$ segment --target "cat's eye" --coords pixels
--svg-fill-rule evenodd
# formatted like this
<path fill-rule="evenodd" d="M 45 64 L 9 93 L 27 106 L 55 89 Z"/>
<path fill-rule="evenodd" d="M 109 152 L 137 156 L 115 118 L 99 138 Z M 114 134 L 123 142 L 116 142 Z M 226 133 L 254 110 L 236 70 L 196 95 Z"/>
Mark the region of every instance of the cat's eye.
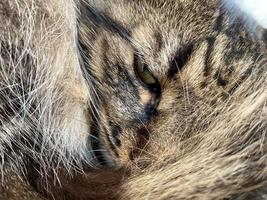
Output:
<path fill-rule="evenodd" d="M 135 66 L 135 70 L 138 77 L 142 82 L 148 86 L 156 84 L 156 80 L 153 75 L 149 70 L 147 64 L 143 62 L 138 58 L 135 56 L 134 64 Z"/>
<path fill-rule="evenodd" d="M 134 65 L 135 71 L 137 76 L 146 87 L 154 92 L 159 91 L 159 84 L 155 77 L 153 75 L 149 70 L 147 64 L 140 59 L 139 57 L 135 56 L 134 61 Z"/>
<path fill-rule="evenodd" d="M 147 85 L 149 86 L 150 85 L 156 84 L 156 80 L 155 79 L 151 72 L 149 71 L 147 65 L 143 63 L 138 63 L 138 65 L 136 67 L 136 71 L 139 77 L 142 81 L 143 82 Z"/>

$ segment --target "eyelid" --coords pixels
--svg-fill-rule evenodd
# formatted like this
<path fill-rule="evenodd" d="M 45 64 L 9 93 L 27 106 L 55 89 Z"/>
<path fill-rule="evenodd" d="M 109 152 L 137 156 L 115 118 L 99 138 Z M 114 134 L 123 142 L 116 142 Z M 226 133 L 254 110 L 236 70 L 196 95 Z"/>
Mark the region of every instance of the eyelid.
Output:
<path fill-rule="evenodd" d="M 134 56 L 134 69 L 136 76 L 140 81 L 142 85 L 150 91 L 154 93 L 155 93 L 159 94 L 161 89 L 160 90 L 160 85 L 156 78 L 155 77 L 152 72 L 150 72 L 147 64 L 143 61 L 142 57 L 141 57 L 136 54 Z"/>

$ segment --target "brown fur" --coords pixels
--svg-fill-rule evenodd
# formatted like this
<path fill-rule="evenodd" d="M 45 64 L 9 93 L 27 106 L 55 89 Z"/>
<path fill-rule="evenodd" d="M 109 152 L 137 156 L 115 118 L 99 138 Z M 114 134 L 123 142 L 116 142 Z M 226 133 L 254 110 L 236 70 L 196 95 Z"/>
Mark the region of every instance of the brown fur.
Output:
<path fill-rule="evenodd" d="M 3 100 L 0 105 L 0 142 L 4 183 L 1 189 L 7 195 L 13 187 L 21 194 L 32 195 L 32 199 L 38 200 L 40 191 L 44 198 L 67 199 L 233 199 L 266 199 L 267 171 L 266 159 L 267 95 L 266 87 L 267 71 L 266 43 L 247 31 L 241 18 L 232 20 L 231 14 L 224 9 L 220 1 L 206 1 L 146 0 L 138 1 L 119 0 L 105 1 L 99 0 L 77 1 L 5 1 L 0 4 L 1 30 L 0 79 L 1 88 L 0 96 Z M 148 89 L 140 80 L 135 70 L 135 59 L 147 64 L 150 71 L 156 79 L 160 89 L 160 94 Z M 20 175 L 26 179 L 17 189 L 10 180 L 14 177 L 21 182 Z M 18 92 L 19 87 L 24 93 Z"/>

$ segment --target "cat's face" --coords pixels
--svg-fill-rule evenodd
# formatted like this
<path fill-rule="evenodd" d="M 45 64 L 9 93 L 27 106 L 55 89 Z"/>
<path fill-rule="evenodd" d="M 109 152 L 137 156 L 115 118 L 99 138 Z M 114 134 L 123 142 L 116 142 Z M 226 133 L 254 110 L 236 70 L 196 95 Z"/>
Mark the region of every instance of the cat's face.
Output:
<path fill-rule="evenodd" d="M 177 134 L 185 130 L 186 110 L 193 106 L 196 99 L 195 95 L 186 84 L 186 77 L 181 78 L 181 72 L 188 65 L 199 64 L 193 59 L 198 56 L 194 53 L 198 46 L 206 36 L 213 33 L 212 27 L 215 20 L 215 11 L 211 9 L 213 4 L 199 5 L 193 2 L 173 1 L 164 2 L 160 1 L 120 1 L 108 2 L 102 1 L 88 2 L 81 5 L 78 33 L 79 48 L 81 52 L 81 62 L 83 66 L 84 75 L 89 81 L 89 85 L 94 88 L 92 94 L 95 98 L 91 105 L 93 109 L 92 113 L 90 133 L 92 135 L 89 142 L 99 163 L 106 164 L 114 164 L 114 158 L 120 163 L 128 162 L 132 155 L 134 148 L 142 148 L 139 143 L 144 144 L 141 140 L 147 140 L 153 129 L 163 130 Z M 187 104 L 188 99 L 193 102 Z M 178 127 L 182 127 L 180 131 Z"/>

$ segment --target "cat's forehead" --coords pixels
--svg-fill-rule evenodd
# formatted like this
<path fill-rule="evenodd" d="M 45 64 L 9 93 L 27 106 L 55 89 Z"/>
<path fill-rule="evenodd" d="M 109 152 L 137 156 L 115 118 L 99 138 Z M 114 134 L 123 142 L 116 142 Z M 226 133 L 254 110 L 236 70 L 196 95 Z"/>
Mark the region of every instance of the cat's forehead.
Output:
<path fill-rule="evenodd" d="M 155 74 L 166 74 L 168 69 L 168 65 L 179 52 L 181 50 L 202 37 L 206 37 L 213 31 L 211 27 L 213 26 L 216 17 L 215 9 L 211 8 L 215 6 L 213 1 L 208 2 L 204 0 L 201 4 L 197 1 L 170 0 L 166 1 L 160 0 L 143 0 L 140 7 L 140 1 L 112 0 L 113 1 L 95 0 L 89 0 L 88 3 L 95 6 L 91 9 L 95 16 L 100 16 L 101 20 L 96 20 L 96 23 L 103 23 L 107 31 L 112 33 L 117 32 L 117 37 L 124 37 L 133 47 L 133 51 L 141 56 Z M 108 39 L 109 43 L 113 42 Z M 198 11 L 202 9 L 202 13 Z"/>
<path fill-rule="evenodd" d="M 158 27 L 153 27 L 145 25 L 141 25 L 136 27 L 136 28 L 132 30 L 132 43 L 134 48 L 141 57 L 144 58 L 144 61 L 155 74 L 166 74 L 167 72 L 168 66 L 171 61 L 175 56 L 178 50 L 181 45 L 181 43 L 179 35 L 175 29 L 169 29 L 169 31 L 165 31 Z"/>

